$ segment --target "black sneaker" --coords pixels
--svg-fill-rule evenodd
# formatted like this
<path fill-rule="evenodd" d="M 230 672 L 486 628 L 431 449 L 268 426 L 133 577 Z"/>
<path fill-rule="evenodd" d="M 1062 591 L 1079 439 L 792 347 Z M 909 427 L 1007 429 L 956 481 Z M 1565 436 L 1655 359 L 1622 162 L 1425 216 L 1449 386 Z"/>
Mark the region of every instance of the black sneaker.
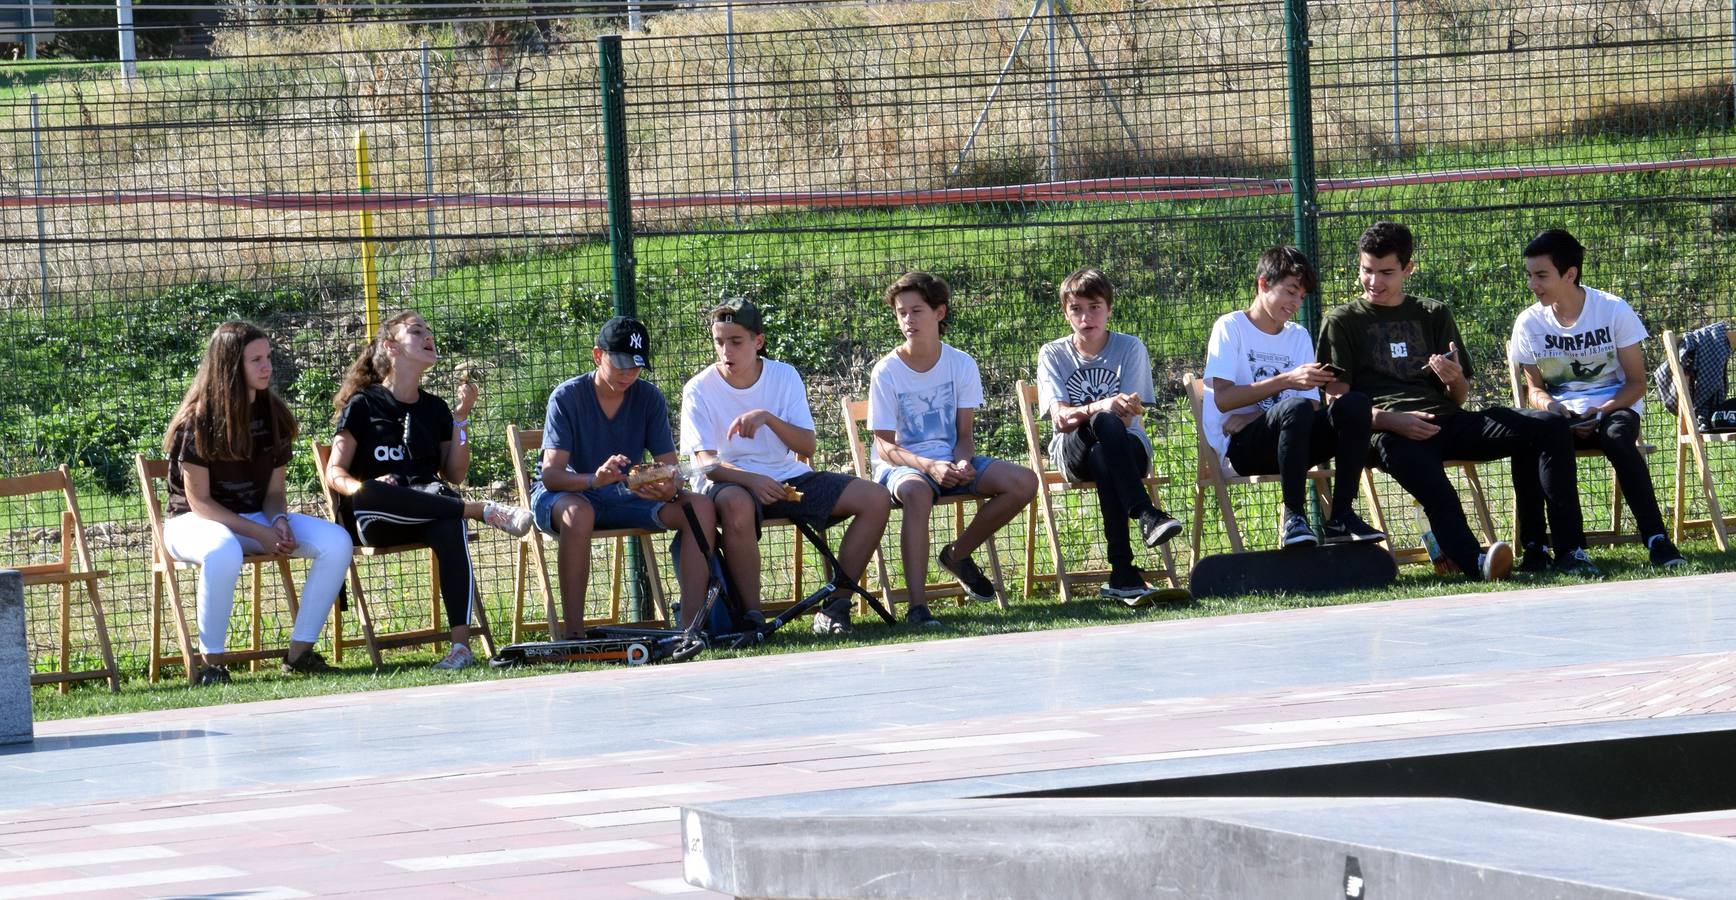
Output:
<path fill-rule="evenodd" d="M 1117 600 L 1130 607 L 1138 608 L 1148 604 L 1152 591 L 1138 571 L 1133 569 L 1111 571 L 1108 581 L 1100 587 L 1099 594 L 1101 598 Z"/>
<path fill-rule="evenodd" d="M 941 621 L 935 617 L 926 605 L 915 605 L 909 607 L 905 616 L 906 623 L 919 628 L 930 629 L 936 629 L 945 627 Z"/>
<path fill-rule="evenodd" d="M 227 667 L 223 665 L 207 665 L 200 668 L 195 679 L 195 684 L 200 686 L 223 685 L 231 683 L 231 676 Z"/>
<path fill-rule="evenodd" d="M 1587 578 L 1600 578 L 1602 574 L 1584 548 L 1577 548 L 1558 557 L 1556 561 L 1556 567 L 1561 573 Z"/>
<path fill-rule="evenodd" d="M 1650 561 L 1652 565 L 1666 569 L 1675 569 L 1687 566 L 1688 562 L 1666 534 L 1657 534 L 1648 541 Z"/>
<path fill-rule="evenodd" d="M 1306 518 L 1296 513 L 1286 511 L 1282 520 L 1280 540 L 1282 548 L 1309 547 L 1319 544 L 1319 540 Z"/>
<path fill-rule="evenodd" d="M 309 649 L 293 660 L 286 658 L 281 667 L 282 674 L 304 674 L 308 675 L 327 674 L 337 671 L 315 650 Z"/>
<path fill-rule="evenodd" d="M 939 564 L 954 576 L 970 598 L 979 601 L 989 601 L 995 599 L 995 587 L 970 556 L 961 559 L 953 558 L 953 544 L 950 543 L 942 547 L 937 557 Z"/>
<path fill-rule="evenodd" d="M 849 634 L 853 630 L 850 617 L 851 598 L 847 595 L 835 595 L 824 603 L 813 618 L 811 628 L 813 633 L 821 635 L 838 635 Z"/>
<path fill-rule="evenodd" d="M 1541 574 L 1551 572 L 1555 563 L 1550 549 L 1547 545 L 1536 543 L 1529 543 L 1524 546 L 1517 569 L 1526 574 Z"/>
<path fill-rule="evenodd" d="M 1140 513 L 1138 517 L 1142 540 L 1148 548 L 1156 548 L 1182 532 L 1182 525 L 1176 518 L 1156 508 L 1151 508 Z"/>
<path fill-rule="evenodd" d="M 1329 544 L 1340 543 L 1370 543 L 1386 540 L 1386 535 L 1363 520 L 1353 512 L 1348 511 L 1327 521 L 1323 527 L 1323 543 Z"/>

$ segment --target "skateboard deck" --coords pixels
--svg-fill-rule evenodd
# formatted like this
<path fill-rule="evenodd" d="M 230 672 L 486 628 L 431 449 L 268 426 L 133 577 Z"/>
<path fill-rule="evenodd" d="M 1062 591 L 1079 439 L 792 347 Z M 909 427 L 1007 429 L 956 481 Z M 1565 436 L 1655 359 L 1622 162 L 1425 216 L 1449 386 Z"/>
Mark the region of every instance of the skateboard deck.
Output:
<path fill-rule="evenodd" d="M 1156 604 L 1187 603 L 1193 599 L 1192 593 L 1186 588 L 1152 587 L 1136 598 L 1117 598 L 1099 594 L 1100 599 L 1113 600 L 1131 608 L 1140 608 Z"/>
<path fill-rule="evenodd" d="M 1189 585 L 1195 597 L 1229 596 L 1248 593 L 1336 591 L 1384 586 L 1396 580 L 1397 566 L 1388 550 L 1380 543 L 1340 543 L 1317 546 L 1211 555 L 1201 558 L 1192 568 Z"/>

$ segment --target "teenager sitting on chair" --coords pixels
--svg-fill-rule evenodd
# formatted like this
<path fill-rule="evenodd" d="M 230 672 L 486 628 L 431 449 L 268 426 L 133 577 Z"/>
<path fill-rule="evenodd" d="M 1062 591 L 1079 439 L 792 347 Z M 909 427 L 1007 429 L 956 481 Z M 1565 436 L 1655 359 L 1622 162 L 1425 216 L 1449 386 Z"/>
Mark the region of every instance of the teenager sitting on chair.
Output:
<path fill-rule="evenodd" d="M 759 542 L 761 522 L 766 516 L 804 521 L 823 529 L 833 519 L 851 518 L 837 557 L 846 577 L 860 579 L 884 531 L 890 513 L 890 495 L 875 483 L 840 473 L 815 471 L 797 457 L 815 453 L 816 436 L 804 384 L 793 366 L 764 357 L 763 319 L 757 306 L 747 300 L 715 307 L 708 316 L 717 362 L 689 379 L 682 392 L 680 450 L 694 461 L 693 489 L 713 499 L 722 533 L 721 543 L 729 573 L 753 624 L 763 624 Z M 850 594 L 841 593 L 821 606 L 827 618 L 825 632 L 849 627 Z"/>
<path fill-rule="evenodd" d="M 1442 463 L 1450 459 L 1486 461 L 1510 457 L 1513 467 L 1538 467 L 1551 526 L 1571 571 L 1594 577 L 1598 572 L 1586 553 L 1577 492 L 1577 465 L 1570 432 L 1561 418 L 1498 406 L 1467 410 L 1472 364 L 1450 309 L 1443 303 L 1406 294 L 1403 286 L 1414 270 L 1412 233 L 1402 224 L 1379 222 L 1364 231 L 1357 244 L 1362 296 L 1328 314 L 1321 326 L 1317 358 L 1344 371 L 1327 391 L 1362 390 L 1374 400 L 1374 445 L 1382 468 L 1420 502 L 1443 554 L 1471 579 L 1498 580 L 1510 576 L 1514 553 L 1504 540 L 1481 548 Z"/>
<path fill-rule="evenodd" d="M 1129 521 L 1138 520 L 1144 545 L 1154 549 L 1181 532 L 1181 524 L 1153 503 L 1144 483 L 1154 453 L 1141 423 L 1144 405 L 1155 402 L 1149 356 L 1143 343 L 1132 335 L 1108 329 L 1113 309 L 1113 286 L 1097 268 L 1083 268 L 1069 275 L 1059 289 L 1062 312 L 1073 333 L 1045 344 L 1038 353 L 1038 410 L 1049 417 L 1055 430 L 1048 449 L 1051 462 L 1068 481 L 1093 481 L 1103 522 L 1105 549 L 1110 567 L 1108 580 L 1099 591 L 1102 596 L 1131 603 L 1143 602 L 1151 592 L 1133 558 Z"/>
<path fill-rule="evenodd" d="M 529 533 L 530 513 L 522 508 L 489 502 L 467 501 L 450 485 L 464 482 L 470 461 L 467 426 L 479 389 L 467 381 L 458 386 L 456 407 L 419 386 L 424 375 L 438 359 L 433 333 L 418 313 L 405 312 L 388 319 L 354 361 L 333 403 L 337 411 L 331 453 L 324 479 L 339 497 L 340 515 L 361 545 L 377 547 L 425 543 L 434 554 L 450 634 L 451 648 L 433 668 L 453 671 L 476 662 L 468 642 L 473 607 L 477 599 L 465 520 L 478 520 L 515 537 Z"/>
<path fill-rule="evenodd" d="M 675 467 L 678 461 L 665 399 L 657 387 L 639 377 L 651 364 L 650 338 L 643 324 L 631 317 L 617 316 L 604 323 L 592 351 L 595 370 L 562 382 L 549 396 L 545 418 L 541 465 L 531 501 L 537 528 L 556 537 L 564 638 L 584 638 L 585 600 L 589 579 L 592 532 L 601 529 L 681 530 L 678 572 L 683 620 L 690 620 L 700 611 L 709 579 L 709 562 L 699 550 L 680 506 L 689 503 L 701 529 L 708 534 L 715 531 L 714 507 L 708 497 L 686 494 Z M 654 480 L 630 479 L 630 469 L 647 455 L 664 468 Z"/>
<path fill-rule="evenodd" d="M 1310 261 L 1294 246 L 1278 246 L 1263 252 L 1255 269 L 1255 297 L 1246 310 L 1225 314 L 1214 323 L 1208 342 L 1204 372 L 1203 427 L 1208 444 L 1231 471 L 1241 475 L 1280 475 L 1283 508 L 1279 538 L 1281 547 L 1312 546 L 1322 542 L 1377 542 L 1386 537 L 1358 516 L 1353 507 L 1368 450 L 1373 407 L 1368 395 L 1351 389 L 1322 405 L 1321 387 L 1335 380 L 1334 370 L 1317 363 L 1308 331 L 1292 320 L 1305 297 L 1318 289 L 1317 275 Z M 1315 535 L 1305 505 L 1308 470 L 1329 460 L 1336 469 L 1330 509 L 1323 525 L 1324 535 Z"/>
<path fill-rule="evenodd" d="M 1508 355 L 1524 372 L 1526 398 L 1533 407 L 1565 418 L 1571 423 L 1576 448 L 1601 450 L 1609 460 L 1653 565 L 1671 569 L 1687 565 L 1686 561 L 1667 535 L 1645 457 L 1638 448 L 1646 380 L 1641 343 L 1647 336 L 1645 325 L 1622 298 L 1579 284 L 1585 249 L 1567 230 L 1549 229 L 1527 244 L 1523 253 L 1529 289 L 1538 302 L 1523 310 L 1514 321 Z M 1520 520 L 1521 570 L 1542 571 L 1551 565 L 1550 551 L 1543 541 L 1544 522 L 1534 514 Z M 1532 471 L 1514 471 L 1520 510 L 1541 511 L 1541 504 L 1526 501 L 1542 490 Z"/>
<path fill-rule="evenodd" d="M 989 497 L 954 542 L 941 547 L 936 561 L 954 576 L 970 598 L 992 600 L 996 589 L 970 555 L 1030 504 L 1039 486 L 1035 474 L 1022 466 L 975 453 L 974 416 L 984 397 L 977 364 L 969 355 L 943 342 L 951 307 L 950 288 L 943 279 L 925 272 L 910 272 L 896 280 L 883 292 L 905 341 L 875 364 L 870 375 L 868 426 L 872 430 L 875 479 L 893 493 L 902 507 L 901 542 L 903 567 L 909 594 L 906 622 L 925 627 L 938 626 L 924 596 L 930 539 L 929 519 L 935 501 L 945 495 L 978 494 Z"/>
<path fill-rule="evenodd" d="M 168 517 L 163 526 L 165 549 L 174 559 L 198 565 L 197 604 L 201 666 L 194 680 L 203 686 L 231 681 L 223 656 L 235 589 L 246 554 L 279 553 L 312 559 L 282 670 L 286 673 L 323 673 L 331 668 L 313 647 L 343 584 L 352 550 L 348 534 L 330 521 L 286 511 L 285 478 L 298 426 L 286 404 L 271 389 L 271 345 L 266 333 L 248 322 L 232 321 L 221 324 L 211 336 L 194 379 L 171 420 L 163 443 L 168 459 Z"/>

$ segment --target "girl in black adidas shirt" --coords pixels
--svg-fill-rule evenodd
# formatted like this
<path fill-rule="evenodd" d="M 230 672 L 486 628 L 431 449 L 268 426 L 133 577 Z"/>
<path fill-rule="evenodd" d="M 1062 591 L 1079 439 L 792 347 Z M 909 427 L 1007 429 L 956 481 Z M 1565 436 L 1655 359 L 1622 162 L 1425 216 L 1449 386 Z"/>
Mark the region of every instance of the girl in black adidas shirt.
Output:
<path fill-rule="evenodd" d="M 441 590 L 451 631 L 452 648 L 434 668 L 458 670 L 475 662 L 467 642 L 476 589 L 466 539 L 465 519 L 477 519 L 517 537 L 527 533 L 532 519 L 528 510 L 499 504 L 464 500 L 448 483 L 463 483 L 470 461 L 467 434 L 468 415 L 479 396 L 475 385 L 461 384 L 455 407 L 418 387 L 423 374 L 438 360 L 432 333 L 420 315 L 405 312 L 388 320 L 354 362 L 334 402 L 337 412 L 331 457 L 323 477 L 341 499 L 343 517 L 361 544 L 376 547 L 418 542 L 429 546 L 437 558 Z"/>

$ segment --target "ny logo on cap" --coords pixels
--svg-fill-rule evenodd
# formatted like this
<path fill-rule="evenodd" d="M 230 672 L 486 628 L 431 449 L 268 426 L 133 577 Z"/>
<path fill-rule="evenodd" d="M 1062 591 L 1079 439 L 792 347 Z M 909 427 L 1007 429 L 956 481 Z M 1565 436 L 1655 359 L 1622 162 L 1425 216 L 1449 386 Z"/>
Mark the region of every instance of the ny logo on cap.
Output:
<path fill-rule="evenodd" d="M 629 340 L 630 346 L 635 349 L 643 349 L 643 339 L 640 334 L 634 333 L 630 335 Z"/>

